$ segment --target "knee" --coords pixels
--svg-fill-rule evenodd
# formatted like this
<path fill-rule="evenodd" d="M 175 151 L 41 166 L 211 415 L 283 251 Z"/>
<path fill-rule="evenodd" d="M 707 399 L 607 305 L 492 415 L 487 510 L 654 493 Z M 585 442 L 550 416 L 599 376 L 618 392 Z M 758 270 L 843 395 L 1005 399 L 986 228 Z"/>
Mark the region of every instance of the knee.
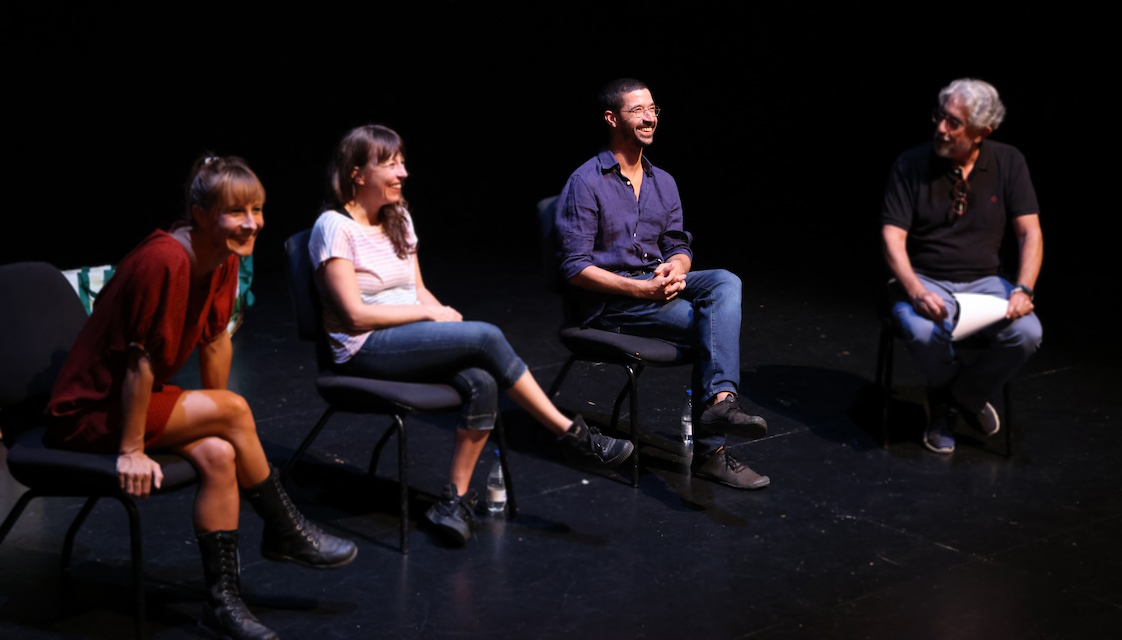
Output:
<path fill-rule="evenodd" d="M 479 322 L 477 329 L 479 330 L 484 341 L 491 342 L 500 341 L 505 342 L 505 336 L 501 329 L 494 325 L 489 323 Z"/>
<path fill-rule="evenodd" d="M 1026 355 L 1030 355 L 1038 349 L 1042 341 L 1042 327 L 1036 315 L 1029 315 L 1016 320 L 1009 328 L 1009 337 L 1006 343 L 1015 348 L 1021 349 Z"/>
<path fill-rule="evenodd" d="M 221 438 L 209 437 L 201 440 L 192 448 L 189 456 L 201 475 L 208 476 L 231 474 L 235 471 L 236 452 L 231 443 Z"/>
<path fill-rule="evenodd" d="M 255 424 L 251 410 L 246 400 L 241 396 L 232 392 L 223 392 L 217 398 L 218 412 L 222 419 L 230 428 L 242 431 L 255 432 Z"/>
<path fill-rule="evenodd" d="M 471 328 L 478 337 L 478 343 L 484 352 L 488 352 L 492 347 L 500 345 L 506 345 L 506 339 L 504 333 L 496 326 L 492 324 L 483 322 L 471 322 Z"/>
<path fill-rule="evenodd" d="M 714 270 L 715 282 L 715 289 L 721 290 L 723 295 L 733 295 L 739 298 L 742 293 L 742 282 L 739 276 L 727 270 L 722 269 Z"/>
<path fill-rule="evenodd" d="M 472 398 L 480 398 L 497 397 L 498 393 L 498 386 L 494 377 L 485 370 L 477 368 L 471 368 L 460 371 L 456 377 L 461 384 L 456 386 L 461 386 L 470 391 Z"/>

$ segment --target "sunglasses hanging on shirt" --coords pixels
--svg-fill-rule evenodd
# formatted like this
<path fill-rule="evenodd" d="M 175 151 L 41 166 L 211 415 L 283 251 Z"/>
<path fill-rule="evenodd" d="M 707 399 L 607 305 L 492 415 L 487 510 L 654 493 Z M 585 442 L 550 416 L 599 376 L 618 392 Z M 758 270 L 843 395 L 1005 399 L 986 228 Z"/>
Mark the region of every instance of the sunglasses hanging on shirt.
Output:
<path fill-rule="evenodd" d="M 951 192 L 952 201 L 948 214 L 948 224 L 952 224 L 962 217 L 966 210 L 967 206 L 967 200 L 970 189 L 970 185 L 963 176 L 961 169 L 955 168 L 952 173 L 955 179 Z"/>

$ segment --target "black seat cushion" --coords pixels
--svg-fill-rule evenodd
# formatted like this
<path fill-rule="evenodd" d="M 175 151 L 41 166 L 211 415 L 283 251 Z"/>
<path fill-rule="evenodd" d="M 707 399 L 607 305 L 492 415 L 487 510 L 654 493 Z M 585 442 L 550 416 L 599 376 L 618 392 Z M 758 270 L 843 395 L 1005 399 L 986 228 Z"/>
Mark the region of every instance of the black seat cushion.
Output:
<path fill-rule="evenodd" d="M 8 453 L 7 464 L 13 476 L 22 484 L 33 487 L 42 494 L 64 496 L 115 495 L 119 490 L 119 482 L 116 468 L 117 455 L 79 452 L 49 448 L 42 442 L 46 429 L 38 426 L 22 435 Z M 164 477 L 161 489 L 153 493 L 169 492 L 194 483 L 198 477 L 196 471 L 189 461 L 174 453 L 150 452 L 150 456 L 161 466 Z"/>
<path fill-rule="evenodd" d="M 605 362 L 640 362 L 653 366 L 685 364 L 693 360 L 691 351 L 681 349 L 673 344 L 660 339 L 635 336 L 592 328 L 566 327 L 559 330 L 559 336 L 563 344 L 575 354 L 581 357 L 601 359 Z"/>
<path fill-rule="evenodd" d="M 355 413 L 397 413 L 401 411 L 408 413 L 455 410 L 465 402 L 455 388 L 448 385 L 391 381 L 352 376 L 328 370 L 320 373 L 317 379 L 317 389 L 324 400 L 339 410 Z"/>

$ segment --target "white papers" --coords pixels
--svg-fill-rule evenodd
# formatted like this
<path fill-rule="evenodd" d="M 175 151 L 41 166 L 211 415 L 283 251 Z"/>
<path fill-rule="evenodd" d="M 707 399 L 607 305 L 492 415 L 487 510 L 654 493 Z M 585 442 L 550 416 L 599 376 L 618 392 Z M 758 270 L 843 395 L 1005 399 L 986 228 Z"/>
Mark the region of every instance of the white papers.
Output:
<path fill-rule="evenodd" d="M 997 296 L 985 294 L 957 293 L 953 295 L 957 302 L 958 308 L 958 320 L 952 333 L 952 341 L 959 341 L 1005 318 L 1008 306 L 1008 300 Z"/>

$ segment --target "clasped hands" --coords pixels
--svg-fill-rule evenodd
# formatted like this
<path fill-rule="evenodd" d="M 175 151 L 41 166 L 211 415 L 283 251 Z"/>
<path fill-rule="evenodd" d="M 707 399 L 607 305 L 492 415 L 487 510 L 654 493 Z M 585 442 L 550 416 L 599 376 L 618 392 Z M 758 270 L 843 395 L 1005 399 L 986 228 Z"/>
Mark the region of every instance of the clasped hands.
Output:
<path fill-rule="evenodd" d="M 643 290 L 644 298 L 669 301 L 676 297 L 685 287 L 686 274 L 676 261 L 668 261 L 658 265 L 654 271 L 651 279 L 645 281 L 647 284 Z"/>
<path fill-rule="evenodd" d="M 935 292 L 925 290 L 912 297 L 912 306 L 920 316 L 938 322 L 945 320 L 948 315 L 944 301 Z M 1027 294 L 1019 290 L 1010 294 L 1005 318 L 1011 320 L 1027 315 L 1034 310 L 1034 304 Z"/>

